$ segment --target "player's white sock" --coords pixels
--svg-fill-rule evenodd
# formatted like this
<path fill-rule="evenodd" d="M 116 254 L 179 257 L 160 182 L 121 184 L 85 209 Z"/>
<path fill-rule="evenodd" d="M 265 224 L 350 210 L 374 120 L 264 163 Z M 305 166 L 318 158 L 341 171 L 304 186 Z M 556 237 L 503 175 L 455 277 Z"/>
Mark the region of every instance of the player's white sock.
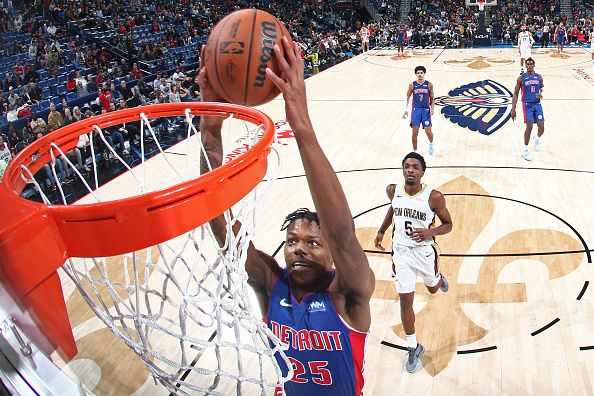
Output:
<path fill-rule="evenodd" d="M 523 153 L 524 152 L 525 152 L 529 150 L 529 146 L 528 145 L 524 145 Z"/>
<path fill-rule="evenodd" d="M 413 334 L 411 335 L 406 335 L 408 346 L 410 348 L 416 348 L 418 344 L 417 342 L 416 335 L 417 334 Z"/>

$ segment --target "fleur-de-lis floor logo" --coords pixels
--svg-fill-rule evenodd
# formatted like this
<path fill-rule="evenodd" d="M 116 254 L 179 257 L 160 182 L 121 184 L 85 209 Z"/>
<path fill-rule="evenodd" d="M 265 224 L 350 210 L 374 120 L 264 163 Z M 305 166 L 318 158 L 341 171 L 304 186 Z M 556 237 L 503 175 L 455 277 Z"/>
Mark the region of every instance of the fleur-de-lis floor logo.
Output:
<path fill-rule="evenodd" d="M 542 48 L 534 51 L 535 54 L 547 55 L 553 58 L 566 59 L 571 58 L 571 55 L 583 55 L 583 51 L 580 49 L 566 49 L 562 52 L 560 52 L 555 48 Z"/>
<path fill-rule="evenodd" d="M 471 344 L 485 337 L 489 331 L 472 321 L 462 309 L 462 304 L 520 303 L 528 301 L 525 283 L 498 283 L 498 276 L 506 266 L 519 258 L 507 255 L 512 248 L 515 252 L 538 253 L 537 248 L 543 246 L 562 246 L 567 250 L 579 251 L 582 247 L 576 238 L 563 232 L 549 229 L 524 229 L 514 231 L 502 236 L 485 252 L 475 284 L 457 283 L 465 256 L 495 215 L 495 199 L 477 183 L 465 177 L 461 176 L 437 188 L 446 195 L 448 208 L 454 223 L 454 230 L 449 234 L 437 238 L 442 252 L 455 252 L 461 254 L 441 258 L 440 263 L 441 270 L 448 278 L 450 285 L 448 293 L 429 294 L 421 283 L 417 283 L 415 294 L 422 296 L 427 303 L 416 315 L 415 327 L 418 339 L 422 341 L 427 350 L 422 360 L 424 369 L 434 377 L 446 368 L 456 353 L 458 346 Z M 521 257 L 539 261 L 548 267 L 550 280 L 572 273 L 583 262 L 584 253 L 559 256 L 536 255 Z M 398 300 L 392 281 L 378 279 L 374 299 Z M 377 228 L 357 228 L 358 237 L 365 249 L 374 251 L 373 242 Z M 392 331 L 404 341 L 405 335 L 401 324 L 392 326 Z M 389 255 L 369 252 L 368 255 L 391 260 Z M 387 236 L 383 242 L 386 249 L 392 244 Z"/>
<path fill-rule="evenodd" d="M 497 65 L 507 65 L 515 62 L 511 59 L 499 59 L 490 57 L 480 56 L 475 56 L 475 57 L 458 60 L 449 60 L 445 61 L 446 64 L 451 65 L 465 65 L 469 68 L 475 70 L 480 70 L 491 67 Z"/>

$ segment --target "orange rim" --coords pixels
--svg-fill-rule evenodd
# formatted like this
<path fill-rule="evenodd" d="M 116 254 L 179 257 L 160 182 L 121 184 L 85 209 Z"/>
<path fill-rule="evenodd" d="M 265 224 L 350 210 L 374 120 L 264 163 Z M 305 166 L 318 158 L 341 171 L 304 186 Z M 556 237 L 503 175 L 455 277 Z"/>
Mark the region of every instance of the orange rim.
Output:
<path fill-rule="evenodd" d="M 68 257 L 104 257 L 131 252 L 166 241 L 187 232 L 216 217 L 239 201 L 257 186 L 266 173 L 267 159 L 274 136 L 274 124 L 267 115 L 257 110 L 238 105 L 221 103 L 177 103 L 144 106 L 104 114 L 71 124 L 48 135 L 26 147 L 11 161 L 0 184 L 0 216 L 3 220 L 0 226 L 0 280 L 25 307 L 32 310 L 37 323 L 55 346 L 60 347 L 65 357 L 72 357 L 76 350 L 68 322 L 62 323 L 65 312 L 64 300 L 48 309 L 38 303 L 60 295 L 55 289 L 61 285 L 56 280 L 56 270 Z M 183 115 L 187 108 L 194 115 L 207 115 L 227 117 L 233 114 L 237 118 L 263 127 L 264 134 L 251 149 L 218 168 L 195 179 L 160 190 L 137 196 L 103 203 L 72 205 L 48 205 L 27 200 L 19 196 L 26 184 L 21 178 L 21 165 L 26 165 L 34 174 L 50 161 L 50 143 L 54 143 L 65 151 L 75 146 L 82 131 L 90 131 L 93 125 L 104 127 L 138 120 L 142 112 L 149 118 Z M 32 160 L 32 155 L 38 155 L 38 159 Z"/>

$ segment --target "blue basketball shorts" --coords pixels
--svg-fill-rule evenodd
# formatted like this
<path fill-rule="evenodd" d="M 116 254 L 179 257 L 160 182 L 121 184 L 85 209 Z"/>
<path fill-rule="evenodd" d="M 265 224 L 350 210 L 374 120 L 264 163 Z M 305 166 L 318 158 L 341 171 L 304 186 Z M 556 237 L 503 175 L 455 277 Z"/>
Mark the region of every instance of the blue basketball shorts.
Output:
<path fill-rule="evenodd" d="M 529 122 L 533 123 L 540 122 L 544 122 L 544 115 L 540 101 L 536 103 L 523 103 L 524 115 L 524 121 L 525 123 Z"/>
<path fill-rule="evenodd" d="M 417 127 L 421 127 L 423 128 L 432 126 L 431 120 L 430 109 L 428 108 L 413 108 L 411 115 L 411 126 Z"/>

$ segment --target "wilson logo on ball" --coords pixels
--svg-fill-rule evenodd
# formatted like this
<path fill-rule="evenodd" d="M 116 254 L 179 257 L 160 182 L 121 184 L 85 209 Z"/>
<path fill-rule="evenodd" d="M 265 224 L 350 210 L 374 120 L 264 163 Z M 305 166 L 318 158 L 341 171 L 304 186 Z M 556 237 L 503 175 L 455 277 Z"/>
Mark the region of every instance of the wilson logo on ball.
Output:
<path fill-rule="evenodd" d="M 267 67 L 267 63 L 272 59 L 274 46 L 277 40 L 277 33 L 275 23 L 267 21 L 263 21 L 261 24 L 262 29 L 262 33 L 265 38 L 262 40 L 262 44 L 261 55 L 259 59 L 260 63 L 256 74 L 254 86 L 263 87 L 266 76 L 265 72 Z"/>
<path fill-rule="evenodd" d="M 245 46 L 244 42 L 221 42 L 219 52 L 223 54 L 243 54 Z"/>

